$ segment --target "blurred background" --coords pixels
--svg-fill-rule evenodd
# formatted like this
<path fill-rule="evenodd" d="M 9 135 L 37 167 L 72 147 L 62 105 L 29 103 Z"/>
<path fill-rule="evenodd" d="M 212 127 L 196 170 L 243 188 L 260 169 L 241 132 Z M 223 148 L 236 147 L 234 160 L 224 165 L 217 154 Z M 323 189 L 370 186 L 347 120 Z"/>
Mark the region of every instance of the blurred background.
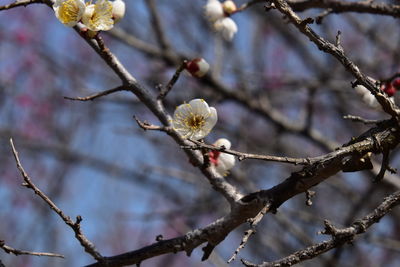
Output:
<path fill-rule="evenodd" d="M 36 184 L 70 217 L 82 215 L 82 230 L 103 255 L 109 256 L 141 248 L 154 242 L 159 233 L 166 239 L 179 236 L 194 228 L 201 227 L 230 212 L 224 197 L 214 191 L 199 171 L 191 165 L 180 147 L 164 133 L 141 130 L 132 117 L 159 124 L 153 115 L 132 94 L 121 92 L 89 102 L 75 102 L 62 98 L 88 95 L 121 85 L 119 79 L 74 30 L 61 24 L 48 6 L 36 4 L 0 12 L 0 239 L 10 246 L 24 250 L 64 253 L 66 259 L 9 255 L 0 250 L 0 258 L 5 266 L 80 266 L 94 262 L 76 240 L 72 231 L 31 191 L 21 186 L 22 179 L 16 168 L 8 138 L 13 138 L 24 167 Z M 311 157 L 328 153 L 367 130 L 368 126 L 342 119 L 349 114 L 374 119 L 389 118 L 382 111 L 368 107 L 351 86 L 353 79 L 336 60 L 320 51 L 274 10 L 266 12 L 262 2 L 232 16 L 239 30 L 232 42 L 226 42 L 212 30 L 202 13 L 206 0 L 189 1 L 127 0 L 126 16 L 112 31 L 101 33 L 107 45 L 138 81 L 156 94 L 156 86 L 168 82 L 183 58 L 203 57 L 211 64 L 212 77 L 199 80 L 184 73 L 166 99 L 167 110 L 172 113 L 177 105 L 195 98 L 203 98 L 218 110 L 219 121 L 205 142 L 212 143 L 221 136 L 231 140 L 233 149 L 245 152 L 294 157 Z M 337 174 L 313 189 L 316 193 L 311 208 L 305 205 L 306 195 L 299 195 L 284 204 L 276 215 L 268 214 L 259 225 L 257 232 L 230 266 L 241 266 L 239 259 L 244 258 L 257 262 L 275 260 L 328 237 L 315 234 L 323 228 L 323 219 L 331 220 L 335 226 L 346 226 L 374 209 L 386 195 L 400 189 L 400 179 L 395 175 L 381 184 L 372 184 L 373 171 Z M 399 23 L 392 17 L 353 13 L 342 13 L 325 16 L 321 24 L 310 25 L 314 30 L 332 43 L 340 29 L 343 49 L 364 73 L 378 80 L 387 79 L 399 71 Z M 304 262 L 304 266 L 400 266 L 400 211 L 394 210 L 351 245 L 337 249 L 313 260 Z M 245 193 L 266 189 L 279 183 L 301 167 L 251 160 L 238 162 L 227 179 Z M 247 225 L 242 225 L 217 247 L 208 261 L 201 262 L 202 251 L 198 247 L 190 258 L 181 253 L 162 256 L 144 261 L 140 266 L 224 266 L 239 244 Z M 154 27 L 155 17 L 159 17 L 168 48 L 161 46 Z M 314 9 L 299 13 L 303 18 L 318 16 L 322 10 Z M 391 152 L 391 167 L 398 168 L 399 152 Z M 375 166 L 379 171 L 381 156 L 374 156 Z M 0 0 L 0 6 L 14 1 Z M 238 6 L 246 2 L 236 0 Z"/>

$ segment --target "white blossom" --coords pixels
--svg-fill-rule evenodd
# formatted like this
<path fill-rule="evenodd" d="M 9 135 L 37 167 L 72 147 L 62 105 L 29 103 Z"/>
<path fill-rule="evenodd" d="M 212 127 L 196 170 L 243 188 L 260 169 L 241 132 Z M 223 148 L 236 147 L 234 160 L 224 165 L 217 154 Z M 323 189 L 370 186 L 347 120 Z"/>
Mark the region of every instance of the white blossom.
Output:
<path fill-rule="evenodd" d="M 214 28 L 216 31 L 221 33 L 225 40 L 230 41 L 231 41 L 238 30 L 236 23 L 230 18 L 229 17 L 225 17 L 221 19 L 218 19 L 214 24 Z"/>
<path fill-rule="evenodd" d="M 215 108 L 209 107 L 205 100 L 201 99 L 194 99 L 187 103 L 183 104 L 177 107 L 174 113 L 172 124 L 173 124 L 173 127 L 183 138 L 188 139 L 198 140 L 203 138 L 208 135 L 217 122 L 217 113 Z"/>
<path fill-rule="evenodd" d="M 123 0 L 116 0 L 112 2 L 113 8 L 113 12 L 112 10 L 114 22 L 116 23 L 118 22 L 124 17 L 126 8 L 125 3 Z"/>
<path fill-rule="evenodd" d="M 186 69 L 189 73 L 195 77 L 202 77 L 208 72 L 210 67 L 208 63 L 205 59 L 201 58 L 195 58 L 187 63 L 186 65 Z"/>
<path fill-rule="evenodd" d="M 65 25 L 71 27 L 75 26 L 81 19 L 85 11 L 86 6 L 84 0 L 56 0 L 53 6 L 57 19 Z"/>
<path fill-rule="evenodd" d="M 95 4 L 91 4 L 87 6 L 85 12 L 82 17 L 82 22 L 89 30 L 94 31 L 105 31 L 109 30 L 113 27 L 114 23 L 113 16 L 113 6 L 111 2 L 107 0 L 97 0 Z"/>
<path fill-rule="evenodd" d="M 216 22 L 215 21 L 224 17 L 224 12 L 222 4 L 217 0 L 208 0 L 207 4 L 204 7 L 204 13 L 207 18 L 212 22 Z"/>
<path fill-rule="evenodd" d="M 210 161 L 212 165 L 215 169 L 221 176 L 225 176 L 227 175 L 229 170 L 233 168 L 235 164 L 235 156 L 229 154 L 214 150 L 209 153 L 210 159 Z M 217 147 L 219 147 L 223 146 L 227 149 L 231 149 L 231 142 L 227 139 L 223 138 L 219 138 L 213 145 Z"/>

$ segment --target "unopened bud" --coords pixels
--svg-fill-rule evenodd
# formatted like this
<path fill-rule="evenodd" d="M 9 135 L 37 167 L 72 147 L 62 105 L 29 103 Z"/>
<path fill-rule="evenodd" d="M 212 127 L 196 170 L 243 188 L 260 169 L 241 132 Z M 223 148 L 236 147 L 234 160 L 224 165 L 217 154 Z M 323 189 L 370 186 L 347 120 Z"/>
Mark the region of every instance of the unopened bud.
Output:
<path fill-rule="evenodd" d="M 223 9 L 223 10 L 226 14 L 230 15 L 231 14 L 237 10 L 236 4 L 232 1 L 230 0 L 226 0 L 228 1 L 224 1 L 223 5 L 222 3 Z"/>
<path fill-rule="evenodd" d="M 199 78 L 204 76 L 208 71 L 210 67 L 208 63 L 202 58 L 195 58 L 187 63 L 186 66 L 186 70 L 192 75 Z"/>
<path fill-rule="evenodd" d="M 391 82 L 387 82 L 383 84 L 380 89 L 384 92 L 390 97 L 394 96 L 395 92 L 396 94 L 396 90 L 395 88 Z"/>
<path fill-rule="evenodd" d="M 400 78 L 398 78 L 392 81 L 392 83 L 393 87 L 397 90 L 400 90 Z"/>
<path fill-rule="evenodd" d="M 124 16 L 125 15 L 125 11 L 126 7 L 125 6 L 125 2 L 122 0 L 116 0 L 112 2 L 113 6 L 113 10 L 112 12 L 113 14 L 113 18 L 115 23 L 119 22 Z"/>

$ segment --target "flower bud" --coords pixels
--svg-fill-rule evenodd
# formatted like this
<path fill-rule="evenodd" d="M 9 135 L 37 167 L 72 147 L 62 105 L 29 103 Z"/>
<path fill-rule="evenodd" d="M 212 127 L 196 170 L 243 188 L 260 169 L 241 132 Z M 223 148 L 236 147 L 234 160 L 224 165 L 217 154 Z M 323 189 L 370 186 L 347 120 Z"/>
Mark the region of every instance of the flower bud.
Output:
<path fill-rule="evenodd" d="M 396 89 L 391 82 L 386 82 L 381 86 L 380 90 L 384 92 L 390 97 L 394 96 L 394 95 L 396 91 Z"/>
<path fill-rule="evenodd" d="M 217 173 L 218 173 L 222 176 L 226 176 L 229 172 L 229 170 L 233 168 L 235 164 L 235 158 L 233 155 L 214 150 L 213 150 L 211 151 L 210 151 L 208 155 L 209 155 L 210 162 L 215 169 Z M 227 139 L 223 138 L 219 138 L 213 145 L 217 147 L 225 147 L 225 149 L 230 149 L 231 147 L 231 142 Z"/>
<path fill-rule="evenodd" d="M 195 58 L 187 63 L 185 68 L 192 76 L 197 77 L 199 78 L 204 76 L 208 71 L 210 67 L 208 63 L 202 58 Z"/>
<path fill-rule="evenodd" d="M 392 83 L 393 87 L 397 90 L 400 90 L 400 78 L 398 78 L 392 81 Z"/>
<path fill-rule="evenodd" d="M 228 1 L 224 1 L 224 3 L 222 5 L 224 13 L 227 13 L 225 14 L 229 15 L 233 13 L 237 10 L 236 4 L 232 1 L 230 0 L 226 0 Z"/>
<path fill-rule="evenodd" d="M 118 22 L 124 17 L 126 8 L 125 6 L 125 2 L 122 0 L 116 0 L 111 4 L 113 4 L 113 8 L 112 12 L 114 21 L 116 23 Z"/>

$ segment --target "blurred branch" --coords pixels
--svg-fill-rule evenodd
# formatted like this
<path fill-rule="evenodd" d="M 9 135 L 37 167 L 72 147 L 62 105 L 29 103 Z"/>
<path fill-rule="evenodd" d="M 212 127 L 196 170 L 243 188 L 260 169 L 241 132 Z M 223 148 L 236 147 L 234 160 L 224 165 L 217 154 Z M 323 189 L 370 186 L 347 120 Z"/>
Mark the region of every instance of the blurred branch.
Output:
<path fill-rule="evenodd" d="M 375 3 L 371 1 L 348 2 L 344 1 L 332 0 L 305 0 L 301 1 L 295 0 L 290 0 L 286 3 L 295 11 L 304 11 L 310 9 L 316 8 L 321 9 L 330 9 L 332 13 L 355 12 L 360 13 L 364 13 L 384 15 L 395 17 L 400 17 L 400 6 L 382 3 Z"/>
<path fill-rule="evenodd" d="M 156 36 L 156 38 L 162 50 L 168 50 L 170 46 L 168 41 L 165 35 L 165 31 L 162 28 L 162 24 L 155 2 L 155 0 L 147 0 L 149 1 L 145 1 L 150 12 L 152 25 Z"/>
<path fill-rule="evenodd" d="M 354 122 L 360 122 L 367 125 L 372 124 L 376 124 L 382 122 L 378 120 L 371 120 L 365 119 L 359 116 L 347 115 L 343 117 L 343 119 L 350 120 Z"/>
<path fill-rule="evenodd" d="M 242 260 L 244 265 L 250 267 L 271 267 L 290 266 L 306 260 L 314 258 L 332 249 L 353 241 L 356 236 L 365 233 L 368 228 L 374 224 L 377 223 L 392 209 L 400 204 L 400 191 L 398 191 L 385 198 L 383 202 L 372 212 L 360 219 L 353 222 L 350 227 L 339 229 L 333 226 L 329 221 L 325 220 L 325 230 L 321 233 L 333 236 L 331 240 L 322 242 L 298 251 L 280 260 L 272 262 L 265 262 L 261 264 L 254 264 L 246 260 Z"/>
<path fill-rule="evenodd" d="M 64 258 L 64 255 L 54 253 L 40 252 L 25 251 L 16 249 L 6 245 L 4 240 L 0 240 L 0 248 L 4 250 L 6 253 L 11 254 L 9 253 L 16 255 L 16 256 L 21 255 L 44 256 L 49 257 L 55 257 Z"/>
<path fill-rule="evenodd" d="M 80 227 L 80 223 L 82 220 L 81 216 L 77 216 L 76 220 L 74 223 L 69 216 L 65 215 L 63 211 L 60 209 L 33 183 L 30 178 L 21 165 L 17 150 L 15 149 L 12 138 L 10 139 L 10 143 L 12 150 L 17 166 L 18 170 L 20 171 L 23 178 L 25 182 L 21 185 L 33 190 L 41 199 L 45 201 L 52 210 L 59 215 L 59 216 L 74 232 L 76 238 L 89 254 L 95 259 L 99 262 L 103 261 L 102 255 L 97 251 L 95 247 L 86 237 L 82 232 Z"/>
<path fill-rule="evenodd" d="M 52 5 L 52 1 L 50 0 L 18 0 L 13 3 L 1 6 L 0 7 L 0 11 L 9 9 L 21 6 L 23 6 L 25 7 L 31 4 L 41 4 L 45 3 L 49 5 L 49 4 Z"/>

